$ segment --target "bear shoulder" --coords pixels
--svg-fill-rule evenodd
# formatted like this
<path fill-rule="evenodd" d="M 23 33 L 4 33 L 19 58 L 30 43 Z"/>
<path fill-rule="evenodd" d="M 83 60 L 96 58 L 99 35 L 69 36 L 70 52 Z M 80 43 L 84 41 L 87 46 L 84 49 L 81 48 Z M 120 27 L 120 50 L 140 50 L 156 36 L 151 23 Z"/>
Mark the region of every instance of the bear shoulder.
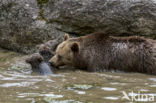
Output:
<path fill-rule="evenodd" d="M 148 42 L 146 41 L 151 39 L 145 39 L 147 38 L 137 36 L 123 37 L 113 37 L 112 35 L 111 40 L 114 42 L 134 42 L 132 43 L 139 42 Z"/>
<path fill-rule="evenodd" d="M 109 38 L 109 35 L 107 33 L 103 32 L 94 32 L 96 33 L 87 34 L 89 35 L 82 36 L 77 39 L 79 41 L 94 41 L 105 40 Z"/>

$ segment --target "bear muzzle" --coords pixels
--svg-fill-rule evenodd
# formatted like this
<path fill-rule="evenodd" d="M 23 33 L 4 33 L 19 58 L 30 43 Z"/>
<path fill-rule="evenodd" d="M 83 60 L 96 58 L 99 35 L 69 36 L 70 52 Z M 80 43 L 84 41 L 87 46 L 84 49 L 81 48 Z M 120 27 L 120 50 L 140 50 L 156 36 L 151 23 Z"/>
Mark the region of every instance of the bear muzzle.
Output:
<path fill-rule="evenodd" d="M 54 62 L 53 63 L 50 59 L 49 62 L 49 64 L 54 67 L 57 67 Z"/>

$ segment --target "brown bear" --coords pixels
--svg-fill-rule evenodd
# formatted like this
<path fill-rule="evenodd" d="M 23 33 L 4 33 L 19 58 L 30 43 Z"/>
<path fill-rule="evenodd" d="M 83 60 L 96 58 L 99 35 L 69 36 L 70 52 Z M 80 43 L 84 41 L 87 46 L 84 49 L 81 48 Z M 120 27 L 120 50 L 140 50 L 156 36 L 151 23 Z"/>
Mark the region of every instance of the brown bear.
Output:
<path fill-rule="evenodd" d="M 94 33 L 84 36 L 73 38 L 69 38 L 69 34 L 65 34 L 65 41 L 64 41 L 60 44 L 58 46 L 56 50 L 56 54 L 50 59 L 51 64 L 57 66 L 57 67 L 65 65 L 68 65 L 76 67 L 90 71 L 97 71 L 99 72 L 111 70 L 117 70 L 129 72 L 137 72 L 151 74 L 156 74 L 156 41 L 151 39 L 147 39 L 142 37 L 135 36 L 127 37 L 118 37 L 110 36 L 105 33 L 101 32 L 97 32 L 99 33 Z"/>
<path fill-rule="evenodd" d="M 54 53 L 57 46 L 60 42 L 61 37 L 59 37 L 56 39 L 47 41 L 46 43 L 42 44 L 36 46 L 38 50 L 39 53 L 35 53 L 30 56 L 31 57 L 26 58 L 26 62 L 30 64 L 32 68 L 32 71 L 37 73 L 40 74 L 44 75 L 48 74 L 52 74 L 52 70 L 53 70 L 57 69 L 52 66 L 48 64 L 50 63 L 48 62 L 51 57 L 54 56 Z"/>
<path fill-rule="evenodd" d="M 52 74 L 52 72 L 51 68 L 44 60 L 42 56 L 38 53 L 35 53 L 31 55 L 31 56 L 26 59 L 26 63 L 29 63 L 31 65 L 32 69 L 33 72 L 43 75 Z"/>

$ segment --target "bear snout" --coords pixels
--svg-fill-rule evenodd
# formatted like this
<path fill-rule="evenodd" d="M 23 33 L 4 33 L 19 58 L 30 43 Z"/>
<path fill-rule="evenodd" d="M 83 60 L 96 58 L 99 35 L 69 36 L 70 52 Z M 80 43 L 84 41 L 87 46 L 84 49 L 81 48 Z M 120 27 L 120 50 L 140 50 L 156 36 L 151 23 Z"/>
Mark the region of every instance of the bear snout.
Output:
<path fill-rule="evenodd" d="M 51 66 L 55 66 L 54 62 L 53 62 L 50 60 L 49 59 L 49 63 Z"/>
<path fill-rule="evenodd" d="M 58 67 L 50 58 L 49 63 L 52 67 L 58 68 Z"/>

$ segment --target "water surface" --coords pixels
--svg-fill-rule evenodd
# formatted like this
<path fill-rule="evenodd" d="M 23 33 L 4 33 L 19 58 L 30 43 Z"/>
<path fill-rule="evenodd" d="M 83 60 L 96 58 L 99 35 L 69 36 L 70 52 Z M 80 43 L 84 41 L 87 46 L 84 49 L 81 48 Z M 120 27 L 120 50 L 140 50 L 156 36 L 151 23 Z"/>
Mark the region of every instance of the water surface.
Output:
<path fill-rule="evenodd" d="M 109 72 L 101 73 L 91 73 L 83 71 L 77 70 L 60 70 L 56 72 L 56 74 L 49 75 L 45 76 L 42 76 L 32 73 L 29 65 L 24 62 L 24 60 L 27 56 L 12 52 L 0 49 L 0 91 L 1 89 L 0 96 L 0 103 L 131 103 L 131 95 L 148 94 L 149 98 L 154 95 L 156 100 L 156 76 L 149 75 L 136 73 L 114 73 Z M 130 100 L 124 99 L 123 96 L 124 96 L 123 92 L 127 94 Z M 142 101 L 140 99 L 140 103 L 144 103 L 145 102 L 149 103 L 146 98 L 143 98 Z"/>

